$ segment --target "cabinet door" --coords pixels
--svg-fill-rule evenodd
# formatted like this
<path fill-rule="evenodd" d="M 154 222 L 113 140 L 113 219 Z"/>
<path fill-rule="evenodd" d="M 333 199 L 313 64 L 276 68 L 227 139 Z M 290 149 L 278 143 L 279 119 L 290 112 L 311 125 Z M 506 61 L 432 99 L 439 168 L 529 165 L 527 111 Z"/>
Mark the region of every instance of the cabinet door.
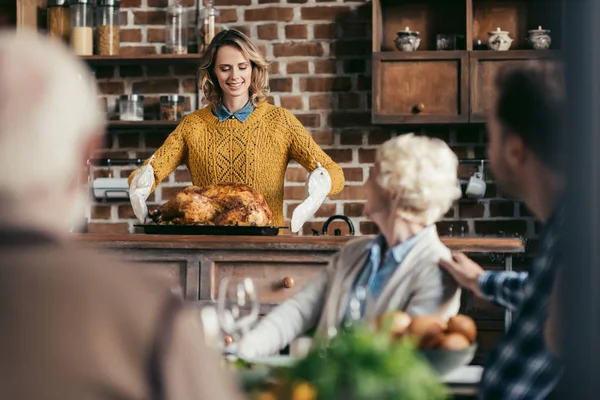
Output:
<path fill-rule="evenodd" d="M 492 110 L 495 102 L 496 91 L 495 88 L 495 78 L 498 72 L 504 68 L 525 63 L 533 59 L 550 59 L 555 57 L 558 53 L 550 51 L 520 50 L 518 51 L 472 51 L 470 57 L 470 122 L 485 122 L 487 113 Z"/>
<path fill-rule="evenodd" d="M 372 122 L 376 124 L 448 123 L 468 122 L 468 76 L 467 63 L 468 57 L 466 51 L 418 51 L 416 52 L 383 52 L 373 54 L 373 91 Z"/>

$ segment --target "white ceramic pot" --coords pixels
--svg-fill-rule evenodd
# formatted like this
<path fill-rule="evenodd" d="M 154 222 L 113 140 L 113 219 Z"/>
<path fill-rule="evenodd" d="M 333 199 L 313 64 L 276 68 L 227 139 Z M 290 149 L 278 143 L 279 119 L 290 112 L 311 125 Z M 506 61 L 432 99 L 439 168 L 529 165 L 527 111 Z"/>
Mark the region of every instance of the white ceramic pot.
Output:
<path fill-rule="evenodd" d="M 397 32 L 398 37 L 394 40 L 397 49 L 401 51 L 416 51 L 420 44 L 421 40 L 419 36 L 419 31 L 411 31 L 407 26 L 404 31 Z"/>
<path fill-rule="evenodd" d="M 498 51 L 505 51 L 509 50 L 513 41 L 509 36 L 509 31 L 503 31 L 498 27 L 496 31 L 488 32 L 488 47 L 493 50 Z"/>

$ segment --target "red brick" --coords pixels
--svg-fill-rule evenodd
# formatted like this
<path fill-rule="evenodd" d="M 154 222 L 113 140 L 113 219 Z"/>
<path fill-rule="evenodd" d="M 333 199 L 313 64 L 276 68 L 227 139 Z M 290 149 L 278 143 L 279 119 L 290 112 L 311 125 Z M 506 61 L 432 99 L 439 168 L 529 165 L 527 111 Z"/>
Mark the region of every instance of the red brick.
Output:
<path fill-rule="evenodd" d="M 120 234 L 129 233 L 129 223 L 108 223 L 90 222 L 87 226 L 87 232 L 97 234 Z"/>
<path fill-rule="evenodd" d="M 337 112 L 331 114 L 331 122 L 332 126 L 341 128 L 346 127 L 367 126 L 371 124 L 371 114 L 367 112 Z"/>
<path fill-rule="evenodd" d="M 489 205 L 490 217 L 515 217 L 514 208 L 515 203 L 512 201 L 491 201 Z"/>
<path fill-rule="evenodd" d="M 338 108 L 344 110 L 356 109 L 360 107 L 360 95 L 356 93 L 347 93 L 339 96 L 338 103 Z"/>
<path fill-rule="evenodd" d="M 468 225 L 466 221 L 441 221 L 436 223 L 437 230 L 440 236 L 454 236 L 458 237 L 462 235 L 466 235 L 469 234 L 469 230 Z"/>
<path fill-rule="evenodd" d="M 338 56 L 365 56 L 371 54 L 372 48 L 372 42 L 365 40 L 346 40 L 344 41 L 337 41 L 332 44 L 331 50 L 331 54 Z"/>
<path fill-rule="evenodd" d="M 459 178 L 464 179 L 469 179 L 474 173 L 478 171 L 478 167 L 474 165 L 460 164 L 458 167 L 457 173 Z"/>
<path fill-rule="evenodd" d="M 235 9 L 220 9 L 219 12 L 218 21 L 222 24 L 236 22 L 238 21 L 237 10 Z"/>
<path fill-rule="evenodd" d="M 120 55 L 123 57 L 133 57 L 137 56 L 146 55 L 157 54 L 156 47 L 152 46 L 120 46 Z"/>
<path fill-rule="evenodd" d="M 91 219 L 97 220 L 98 219 L 102 219 L 109 220 L 111 217 L 111 206 L 109 205 L 93 205 L 91 209 Z"/>
<path fill-rule="evenodd" d="M 245 21 L 249 22 L 262 21 L 277 21 L 290 22 L 293 18 L 293 8 L 285 7 L 269 7 L 265 8 L 245 10 Z"/>
<path fill-rule="evenodd" d="M 338 163 L 347 163 L 352 162 L 352 158 L 353 158 L 351 149 L 326 149 L 328 150 L 324 150 L 333 160 L 334 161 Z"/>
<path fill-rule="evenodd" d="M 120 3 L 120 7 L 123 8 L 137 8 L 141 7 L 141 0 L 122 0 Z"/>
<path fill-rule="evenodd" d="M 196 93 L 198 90 L 198 81 L 195 79 L 189 78 L 191 79 L 186 79 L 182 80 L 181 84 L 183 92 L 186 93 Z"/>
<path fill-rule="evenodd" d="M 279 74 L 280 70 L 280 66 L 279 62 L 271 62 L 269 66 L 269 73 L 272 74 Z"/>
<path fill-rule="evenodd" d="M 122 205 L 118 207 L 118 215 L 119 219 L 135 219 L 137 218 L 134 213 L 132 208 L 131 205 Z M 150 209 L 154 208 L 149 206 L 149 210 Z"/>
<path fill-rule="evenodd" d="M 273 53 L 275 57 L 294 57 L 298 56 L 311 57 L 319 57 L 323 55 L 323 48 L 320 43 L 312 42 L 308 42 L 306 43 L 291 43 L 273 44 Z"/>
<path fill-rule="evenodd" d="M 271 4 L 278 3 L 281 1 L 279 0 L 258 0 L 258 4 Z"/>
<path fill-rule="evenodd" d="M 99 66 L 94 68 L 95 76 L 96 74 L 96 79 L 107 78 L 113 78 L 115 75 L 115 67 L 111 66 Z"/>
<path fill-rule="evenodd" d="M 345 203 L 344 206 L 344 215 L 348 217 L 359 217 L 364 216 L 365 204 L 366 203 Z"/>
<path fill-rule="evenodd" d="M 287 0 L 288 4 L 303 4 L 308 2 L 308 0 Z M 260 3 L 260 0 L 259 1 Z"/>
<path fill-rule="evenodd" d="M 300 110 L 304 108 L 302 96 L 280 96 L 281 107 L 292 110 Z"/>
<path fill-rule="evenodd" d="M 166 20 L 166 15 L 165 11 L 134 11 L 134 25 L 164 25 Z"/>
<path fill-rule="evenodd" d="M 366 72 L 366 60 L 364 59 L 352 59 L 348 60 L 344 60 L 343 63 L 343 71 L 346 73 L 359 73 L 361 74 Z"/>
<path fill-rule="evenodd" d="M 300 90 L 303 92 L 320 92 L 343 91 L 349 91 L 352 85 L 350 78 L 346 77 L 314 77 L 310 78 L 300 78 Z"/>
<path fill-rule="evenodd" d="M 376 150 L 374 149 L 359 149 L 358 153 L 358 157 L 359 163 L 366 163 L 371 164 L 375 162 L 376 156 Z"/>
<path fill-rule="evenodd" d="M 478 235 L 503 235 L 511 236 L 515 234 L 524 235 L 527 231 L 527 223 L 525 220 L 491 221 L 475 221 L 475 230 Z"/>
<path fill-rule="evenodd" d="M 307 74 L 309 71 L 308 61 L 291 61 L 287 63 L 287 74 Z"/>
<path fill-rule="evenodd" d="M 317 39 L 335 39 L 336 35 L 336 25 L 334 24 L 316 24 L 313 26 L 314 34 L 314 38 Z"/>
<path fill-rule="evenodd" d="M 302 167 L 294 168 L 291 167 L 287 169 L 285 178 L 287 182 L 306 182 L 308 176 L 308 172 L 303 168 Z"/>
<path fill-rule="evenodd" d="M 142 33 L 141 29 L 122 29 L 120 32 L 120 42 L 123 43 L 129 42 L 134 43 L 138 43 L 142 41 Z"/>
<path fill-rule="evenodd" d="M 151 43 L 164 43 L 165 41 L 165 29 L 157 28 L 148 28 L 147 31 L 147 41 Z"/>
<path fill-rule="evenodd" d="M 279 38 L 278 26 L 275 24 L 262 24 L 264 25 L 259 25 L 257 28 L 258 38 L 264 40 L 278 40 Z"/>
<path fill-rule="evenodd" d="M 167 8 L 171 2 L 170 0 L 148 0 L 147 5 L 148 3 L 148 7 L 155 8 Z M 182 6 L 187 7 L 191 7 L 195 5 L 195 0 L 179 0 Z"/>
<path fill-rule="evenodd" d="M 140 146 L 140 139 L 139 134 L 122 134 L 124 135 L 119 135 L 119 148 L 139 148 Z"/>
<path fill-rule="evenodd" d="M 364 178 L 363 173 L 363 169 L 361 168 L 343 168 L 343 171 L 346 182 L 363 182 Z"/>
<path fill-rule="evenodd" d="M 287 200 L 304 200 L 306 197 L 306 190 L 304 186 L 285 186 L 284 189 L 284 199 Z"/>
<path fill-rule="evenodd" d="M 186 186 L 174 186 L 172 187 L 160 186 L 162 201 L 164 202 L 168 200 L 175 195 L 184 189 L 185 189 Z"/>
<path fill-rule="evenodd" d="M 372 81 L 371 76 L 363 75 L 359 75 L 357 78 L 357 90 L 364 91 L 371 91 L 372 87 Z"/>
<path fill-rule="evenodd" d="M 306 7 L 302 8 L 301 13 L 301 17 L 303 21 L 314 20 L 325 20 L 329 21 L 337 19 L 344 16 L 349 16 L 351 13 L 351 8 L 347 6 L 317 6 L 315 7 Z"/>
<path fill-rule="evenodd" d="M 132 91 L 135 93 L 177 93 L 179 88 L 179 84 L 177 79 L 155 79 L 143 81 L 133 82 Z"/>
<path fill-rule="evenodd" d="M 325 203 L 327 204 L 322 204 L 320 208 L 315 212 L 314 218 L 326 218 L 331 216 L 335 214 L 336 210 L 336 204 L 330 203 Z M 295 209 L 301 203 L 293 203 L 287 205 L 287 209 L 286 211 L 287 215 L 291 218 Z"/>
<path fill-rule="evenodd" d="M 162 78 L 169 75 L 169 66 L 167 65 L 154 64 L 154 65 L 151 64 L 146 66 L 146 77 L 157 77 Z"/>
<path fill-rule="evenodd" d="M 308 37 L 307 26 L 305 25 L 287 25 L 285 28 L 285 33 L 286 39 L 305 39 Z"/>
<path fill-rule="evenodd" d="M 120 81 L 122 82 L 98 82 L 97 84 L 99 93 L 102 94 L 120 94 L 124 93 L 124 89 L 125 87 L 124 82 Z"/>
<path fill-rule="evenodd" d="M 328 110 L 332 108 L 332 94 L 319 94 L 317 95 L 311 95 L 309 98 L 309 108 L 312 110 Z"/>
<path fill-rule="evenodd" d="M 196 76 L 198 72 L 198 67 L 197 65 L 189 64 L 183 64 L 181 65 L 174 65 L 174 72 L 175 76 Z"/>
<path fill-rule="evenodd" d="M 191 182 L 192 180 L 191 175 L 188 169 L 186 168 L 187 169 L 179 170 L 179 169 L 175 171 L 175 173 L 174 177 L 176 182 Z"/>
<path fill-rule="evenodd" d="M 215 6 L 244 6 L 251 5 L 252 0 L 215 0 L 214 3 Z"/>
<path fill-rule="evenodd" d="M 291 92 L 293 88 L 293 83 L 292 78 L 287 77 L 289 78 L 274 78 L 270 79 L 270 86 L 271 92 Z"/>
<path fill-rule="evenodd" d="M 334 135 L 332 131 L 330 130 L 323 131 L 319 130 L 315 131 L 313 131 L 312 134 L 313 139 L 317 144 L 322 145 L 333 145 L 334 141 Z"/>
<path fill-rule="evenodd" d="M 243 33 L 247 36 L 251 37 L 251 27 L 248 25 L 237 25 L 235 26 L 231 26 L 230 28 L 238 30 Z"/>
<path fill-rule="evenodd" d="M 318 114 L 297 114 L 296 116 L 303 126 L 309 128 L 315 128 L 320 126 L 320 115 Z"/>
<path fill-rule="evenodd" d="M 363 141 L 363 134 L 362 130 L 348 129 L 342 132 L 340 136 L 340 143 L 343 145 L 362 145 Z"/>
<path fill-rule="evenodd" d="M 376 235 L 379 233 L 379 229 L 376 224 L 370 221 L 361 221 L 359 226 L 360 232 L 363 235 Z"/>
<path fill-rule="evenodd" d="M 367 139 L 368 144 L 373 145 L 380 145 L 391 139 L 391 132 L 382 129 L 379 129 L 368 132 Z"/>
<path fill-rule="evenodd" d="M 485 207 L 483 203 L 471 201 L 460 201 L 459 204 L 459 218 L 463 219 L 470 218 L 484 218 Z"/>
<path fill-rule="evenodd" d="M 314 61 L 315 69 L 315 73 L 318 74 L 332 74 L 336 73 L 336 60 L 334 59 L 324 59 L 320 60 L 316 60 Z"/>
<path fill-rule="evenodd" d="M 139 77 L 143 76 L 143 71 L 141 65 L 123 65 L 119 67 L 119 75 L 121 78 L 132 77 Z M 121 47 L 121 54 L 123 54 L 123 47 Z"/>

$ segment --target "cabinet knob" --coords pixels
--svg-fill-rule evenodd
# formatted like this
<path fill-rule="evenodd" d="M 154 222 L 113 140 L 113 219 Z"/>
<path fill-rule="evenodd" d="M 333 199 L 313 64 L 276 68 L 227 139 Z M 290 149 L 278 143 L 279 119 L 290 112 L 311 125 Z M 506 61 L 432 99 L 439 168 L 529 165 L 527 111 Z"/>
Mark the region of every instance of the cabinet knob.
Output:
<path fill-rule="evenodd" d="M 419 113 L 423 111 L 424 111 L 425 107 L 426 106 L 422 103 L 416 104 L 414 108 L 417 113 Z"/>
<path fill-rule="evenodd" d="M 288 289 L 293 287 L 294 285 L 294 279 L 291 277 L 285 277 L 283 280 L 283 284 L 284 288 L 288 288 Z"/>
<path fill-rule="evenodd" d="M 224 338 L 224 342 L 226 346 L 227 344 L 227 346 L 232 344 L 234 340 L 233 341 L 233 337 L 229 335 L 225 335 Z"/>

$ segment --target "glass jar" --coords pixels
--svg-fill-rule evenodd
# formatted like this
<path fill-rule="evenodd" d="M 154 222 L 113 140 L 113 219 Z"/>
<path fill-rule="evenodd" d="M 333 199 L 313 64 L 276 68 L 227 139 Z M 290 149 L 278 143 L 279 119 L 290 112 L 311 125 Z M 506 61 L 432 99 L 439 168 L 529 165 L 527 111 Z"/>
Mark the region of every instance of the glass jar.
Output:
<path fill-rule="evenodd" d="M 201 28 L 202 36 L 200 39 L 200 51 L 204 51 L 208 46 L 214 37 L 215 35 L 215 26 L 216 18 L 218 14 L 217 11 L 213 5 L 213 0 L 207 0 L 206 4 L 202 12 L 202 26 Z"/>
<path fill-rule="evenodd" d="M 160 119 L 168 121 L 177 121 L 183 117 L 184 110 L 185 100 L 184 96 L 178 95 L 171 95 L 167 96 L 160 96 Z"/>
<path fill-rule="evenodd" d="M 140 95 L 132 95 L 121 95 L 119 99 L 119 112 L 121 121 L 144 121 L 144 97 Z"/>
<path fill-rule="evenodd" d="M 47 20 L 48 32 L 50 37 L 58 38 L 68 43 L 70 35 L 70 24 L 71 26 L 69 5 L 67 0 L 49 0 L 47 4 Z"/>
<path fill-rule="evenodd" d="M 87 56 L 93 54 L 93 5 L 92 0 L 71 0 L 70 5 L 70 15 L 71 27 L 70 40 L 72 48 L 76 55 Z"/>
<path fill-rule="evenodd" d="M 187 13 L 184 7 L 180 3 L 176 3 L 167 9 L 166 15 L 165 38 L 166 42 L 165 44 L 167 53 L 174 54 L 188 54 L 188 24 Z"/>
<path fill-rule="evenodd" d="M 96 47 L 98 55 L 110 56 L 119 54 L 120 46 L 120 0 L 98 0 L 96 11 Z"/>

